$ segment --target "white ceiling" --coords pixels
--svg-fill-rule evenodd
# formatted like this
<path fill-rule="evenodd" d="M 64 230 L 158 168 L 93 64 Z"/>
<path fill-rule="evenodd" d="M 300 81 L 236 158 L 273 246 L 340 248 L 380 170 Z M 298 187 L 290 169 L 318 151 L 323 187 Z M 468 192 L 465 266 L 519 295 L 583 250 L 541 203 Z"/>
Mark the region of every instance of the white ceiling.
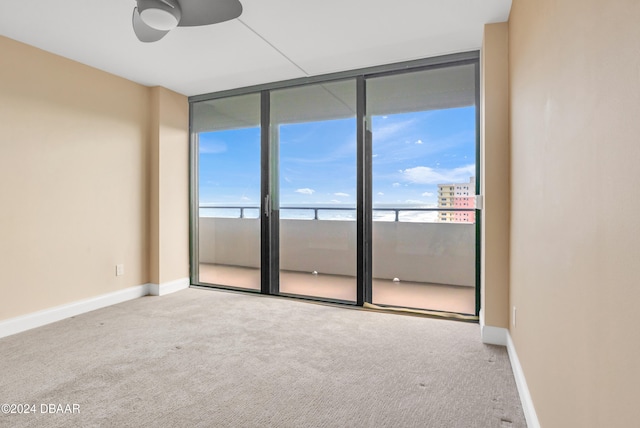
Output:
<path fill-rule="evenodd" d="M 149 44 L 138 42 L 130 23 L 135 0 L 0 0 L 0 34 L 148 86 L 162 86 L 188 96 L 284 80 L 479 49 L 481 45 L 483 24 L 507 21 L 512 0 L 240 0 L 244 9 L 239 19 L 203 27 L 179 27 L 157 42 Z"/>

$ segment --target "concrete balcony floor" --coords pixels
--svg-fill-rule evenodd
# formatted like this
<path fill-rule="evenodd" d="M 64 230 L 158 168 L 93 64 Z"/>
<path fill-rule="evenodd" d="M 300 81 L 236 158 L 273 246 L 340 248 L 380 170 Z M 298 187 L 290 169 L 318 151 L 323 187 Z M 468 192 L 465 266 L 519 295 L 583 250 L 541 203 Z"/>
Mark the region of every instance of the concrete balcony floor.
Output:
<path fill-rule="evenodd" d="M 403 281 L 394 283 L 391 279 L 373 279 L 373 303 L 379 305 L 388 305 L 469 314 L 475 314 L 475 291 L 473 287 L 447 285 Z M 309 272 L 280 271 L 280 293 L 285 294 L 291 294 L 349 301 L 356 301 L 356 277 L 322 274 L 313 275 Z M 199 282 L 203 284 L 211 284 L 258 290 L 260 289 L 260 269 L 253 268 L 201 263 L 199 267 Z"/>

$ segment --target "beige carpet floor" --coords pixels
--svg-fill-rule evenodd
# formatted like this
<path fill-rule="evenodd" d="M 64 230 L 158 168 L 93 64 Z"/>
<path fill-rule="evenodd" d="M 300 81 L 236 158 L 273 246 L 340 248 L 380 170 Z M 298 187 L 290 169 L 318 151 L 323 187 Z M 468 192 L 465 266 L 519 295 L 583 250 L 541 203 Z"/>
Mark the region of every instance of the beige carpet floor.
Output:
<path fill-rule="evenodd" d="M 473 427 L 526 427 L 506 349 L 481 343 L 478 324 L 356 310 L 270 297 L 209 290 L 190 289 L 161 297 L 144 297 L 0 339 L 0 403 L 36 405 L 35 414 L 0 414 L 1 427 Z M 76 405 L 80 413 L 54 414 L 41 412 L 41 404 Z"/>

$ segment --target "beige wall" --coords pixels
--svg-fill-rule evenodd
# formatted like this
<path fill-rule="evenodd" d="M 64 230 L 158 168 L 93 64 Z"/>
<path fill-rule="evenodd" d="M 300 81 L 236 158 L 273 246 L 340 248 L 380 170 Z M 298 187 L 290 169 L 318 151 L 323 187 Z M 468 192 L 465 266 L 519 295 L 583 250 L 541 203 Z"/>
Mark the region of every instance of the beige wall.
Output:
<path fill-rule="evenodd" d="M 482 232 L 481 306 L 485 325 L 496 327 L 507 328 L 509 321 L 509 239 L 510 217 L 509 105 L 508 28 L 507 23 L 485 25 L 481 61 L 481 115 L 483 119 L 481 129 L 481 193 L 484 197 Z"/>
<path fill-rule="evenodd" d="M 188 102 L 187 97 L 160 87 L 153 87 L 151 91 L 151 154 L 150 159 L 152 220 L 151 225 L 150 274 L 151 282 L 159 284 L 189 277 L 189 217 L 189 197 Z"/>
<path fill-rule="evenodd" d="M 0 293 L 0 320 L 144 283 L 147 279 L 147 168 L 146 164 L 147 144 L 148 88 L 4 38 L 0 37 L 0 194 L 2 207 L 0 211 Z M 115 277 L 116 263 L 125 263 L 125 276 Z"/>
<path fill-rule="evenodd" d="M 166 248 L 175 239 L 176 251 L 182 251 L 188 241 L 186 196 L 189 188 L 181 176 L 187 169 L 186 158 L 174 148 L 180 137 L 186 149 L 187 106 L 184 97 L 161 91 L 157 110 L 161 111 L 159 131 L 165 162 L 160 175 L 151 176 L 151 92 L 148 88 L 0 36 L 0 320 L 144 284 L 150 281 L 149 252 L 153 236 L 161 236 Z M 166 278 L 175 279 L 189 275 L 185 271 L 186 252 L 167 264 Z M 151 207 L 151 181 L 161 176 L 160 193 L 165 195 L 163 205 Z M 162 219 L 161 227 L 152 232 L 149 221 L 152 212 Z M 125 275 L 115 277 L 115 264 L 125 264 Z M 183 203 L 181 212 L 165 205 L 172 201 Z M 166 225 L 173 220 L 184 223 L 174 227 Z"/>
<path fill-rule="evenodd" d="M 640 3 L 636 0 L 537 0 L 514 0 L 509 23 L 512 177 L 510 304 L 517 307 L 517 324 L 510 329 L 542 427 L 618 427 L 637 426 L 640 419 L 640 336 L 637 319 L 640 296 L 640 228 L 637 215 L 640 210 L 640 119 Z"/>

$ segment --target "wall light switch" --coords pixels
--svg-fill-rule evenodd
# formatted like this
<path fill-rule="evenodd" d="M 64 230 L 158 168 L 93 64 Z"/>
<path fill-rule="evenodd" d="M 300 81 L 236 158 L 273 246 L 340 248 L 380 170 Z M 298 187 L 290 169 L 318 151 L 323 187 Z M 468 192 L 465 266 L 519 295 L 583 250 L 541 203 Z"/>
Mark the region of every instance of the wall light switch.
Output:
<path fill-rule="evenodd" d="M 117 264 L 116 267 L 116 276 L 120 276 L 124 275 L 124 264 Z"/>

